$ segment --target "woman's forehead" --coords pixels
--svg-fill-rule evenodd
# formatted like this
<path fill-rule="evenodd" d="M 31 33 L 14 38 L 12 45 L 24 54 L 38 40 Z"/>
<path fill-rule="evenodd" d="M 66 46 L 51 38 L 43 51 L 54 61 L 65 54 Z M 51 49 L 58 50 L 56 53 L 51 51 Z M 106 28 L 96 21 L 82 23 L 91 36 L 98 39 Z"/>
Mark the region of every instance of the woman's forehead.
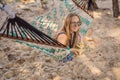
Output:
<path fill-rule="evenodd" d="M 71 21 L 79 21 L 79 17 L 77 16 L 73 16 L 71 19 Z"/>

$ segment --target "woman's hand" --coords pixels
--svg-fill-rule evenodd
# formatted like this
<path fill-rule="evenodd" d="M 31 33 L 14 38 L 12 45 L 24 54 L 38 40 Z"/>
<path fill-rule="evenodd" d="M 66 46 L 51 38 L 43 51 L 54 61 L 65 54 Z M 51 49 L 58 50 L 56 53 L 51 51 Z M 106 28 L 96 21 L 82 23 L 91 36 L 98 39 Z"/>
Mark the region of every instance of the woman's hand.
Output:
<path fill-rule="evenodd" d="M 74 53 L 76 56 L 81 54 L 80 50 L 75 48 L 72 48 L 70 51 Z"/>
<path fill-rule="evenodd" d="M 84 42 L 82 42 L 78 43 L 75 47 L 76 48 L 71 48 L 71 52 L 75 53 L 75 55 L 79 55 L 83 53 L 84 51 L 84 46 L 85 48 Z"/>

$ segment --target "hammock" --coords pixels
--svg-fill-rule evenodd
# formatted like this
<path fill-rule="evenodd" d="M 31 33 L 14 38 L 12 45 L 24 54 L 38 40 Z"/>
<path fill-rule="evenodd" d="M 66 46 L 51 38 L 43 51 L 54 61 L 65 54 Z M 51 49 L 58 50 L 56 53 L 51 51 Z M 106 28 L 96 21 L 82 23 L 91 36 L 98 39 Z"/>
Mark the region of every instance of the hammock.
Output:
<path fill-rule="evenodd" d="M 55 34 L 56 33 L 60 30 L 61 30 L 61 26 L 63 25 L 64 19 L 66 16 L 67 15 L 72 12 L 74 13 L 74 12 L 78 14 L 79 15 L 82 22 L 81 29 L 80 28 L 80 33 L 84 36 L 86 34 L 90 27 L 89 26 L 93 19 L 93 17 L 91 13 L 91 12 L 88 11 L 87 8 L 86 9 L 87 5 L 87 4 L 86 0 L 64 0 L 60 2 L 59 3 L 58 5 L 57 3 L 59 2 L 55 1 L 56 2 L 57 6 L 53 6 L 52 9 L 49 10 L 48 13 L 42 15 L 35 18 L 31 23 L 31 25 L 35 26 L 35 27 L 49 36 L 53 38 L 53 37 Z M 86 7 L 82 7 L 85 6 L 86 6 Z"/>
<path fill-rule="evenodd" d="M 88 7 L 88 0 L 72 0 L 77 6 L 83 10 L 90 16 L 93 18 L 93 14 L 91 13 L 92 12 L 87 9 Z"/>
<path fill-rule="evenodd" d="M 46 53 L 50 56 L 51 56 L 55 59 L 59 61 L 67 62 L 65 61 L 69 60 L 73 60 L 72 59 L 74 55 L 73 53 L 68 52 L 67 52 L 64 50 L 68 48 L 67 47 L 54 39 L 48 36 L 42 32 L 38 30 L 28 23 L 19 17 L 17 15 L 15 18 L 11 19 L 12 18 L 7 18 L 3 25 L 0 29 L 0 37 L 4 37 L 13 39 L 17 39 L 16 42 L 23 43 L 31 47 L 33 47 L 41 50 Z M 52 47 L 53 49 L 49 49 L 41 48 L 37 46 L 32 45 L 27 43 L 24 43 L 23 41 L 30 42 L 39 44 L 51 46 L 57 47 L 61 48 L 57 50 L 57 48 L 55 51 L 53 47 Z M 56 52 L 58 53 L 65 52 L 61 55 L 57 55 L 57 56 L 53 54 L 49 54 L 51 53 L 55 53 Z M 22 41 L 18 41 L 21 40 L 22 40 Z M 69 55 L 67 54 L 69 53 Z"/>
<path fill-rule="evenodd" d="M 82 22 L 86 23 L 82 25 L 81 29 L 81 33 L 84 35 L 85 35 L 89 28 L 88 26 L 92 20 L 92 15 L 88 13 L 90 12 L 85 9 L 86 2 L 83 0 L 73 0 L 73 2 L 70 0 L 63 0 L 63 2 L 59 3 L 58 7 L 56 8 L 54 7 L 51 11 L 44 15 L 37 17 L 37 19 L 34 19 L 36 20 L 32 22 L 32 25 L 31 25 L 24 20 L 17 16 L 14 16 L 16 17 L 12 19 L 8 18 L 6 20 L 0 29 L 0 36 L 9 38 L 14 39 L 23 40 L 21 41 L 16 41 L 22 43 L 23 43 L 29 46 L 34 47 L 43 51 L 44 49 L 45 53 L 46 51 L 48 55 L 52 55 L 52 56 L 55 54 L 51 54 L 51 50 L 43 48 L 36 46 L 34 46 L 25 42 L 21 42 L 24 41 L 31 42 L 40 44 L 45 45 L 57 47 L 61 48 L 61 52 L 60 50 L 56 51 L 61 53 L 63 52 L 66 54 L 57 55 L 57 58 L 56 55 L 54 57 L 58 59 L 60 61 L 66 62 L 67 60 L 71 60 L 74 55 L 73 53 L 70 53 L 69 48 L 68 51 L 66 46 L 60 43 L 51 37 L 54 35 L 52 35 L 45 35 L 50 33 L 44 33 L 40 30 L 37 29 L 39 28 L 35 26 L 40 26 L 38 27 L 43 28 L 44 26 L 48 29 L 49 26 L 49 29 L 52 29 L 50 25 L 46 26 L 47 25 L 43 24 L 44 22 L 47 23 L 43 20 L 48 20 L 49 22 L 49 20 L 53 21 L 53 24 L 55 20 L 57 25 L 56 27 L 55 25 L 55 28 L 60 29 L 60 25 L 63 21 L 64 17 L 71 12 L 75 12 L 79 14 Z M 35 25 L 35 23 L 38 19 L 41 23 L 37 25 Z M 61 18 L 61 20 L 57 22 L 56 19 L 57 21 L 57 16 L 60 16 Z M 57 8 L 59 9 L 61 13 L 57 13 Z M 55 32 L 56 31 L 48 30 L 46 31 L 52 31 L 53 33 L 54 34 Z M 53 49 L 52 53 L 56 52 Z M 81 13 L 81 14 L 78 13 L 82 12 Z M 87 24 L 87 28 L 86 26 Z M 67 51 L 66 53 L 66 49 Z M 90 20 L 87 20 L 88 19 Z M 34 26 L 36 27 L 33 27 Z"/>
<path fill-rule="evenodd" d="M 8 18 L 4 23 L 2 27 L 0 29 L 0 36 L 9 38 L 23 40 L 23 41 L 32 42 L 36 43 L 41 44 L 52 46 L 65 48 L 66 46 L 60 43 L 54 39 L 51 38 L 42 32 L 38 30 L 22 19 L 20 17 L 16 16 L 16 17 L 12 19 Z"/>

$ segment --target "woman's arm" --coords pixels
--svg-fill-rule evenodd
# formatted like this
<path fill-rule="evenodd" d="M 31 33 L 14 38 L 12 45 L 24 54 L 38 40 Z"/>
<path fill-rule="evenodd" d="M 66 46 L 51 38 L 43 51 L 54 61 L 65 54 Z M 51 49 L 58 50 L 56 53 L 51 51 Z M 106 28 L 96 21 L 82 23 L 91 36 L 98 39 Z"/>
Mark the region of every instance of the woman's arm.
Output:
<path fill-rule="evenodd" d="M 65 34 L 60 34 L 59 36 L 58 34 L 57 41 L 63 44 L 64 45 L 68 46 L 67 43 L 67 35 Z"/>
<path fill-rule="evenodd" d="M 58 41 L 64 45 L 68 46 L 67 41 L 68 43 L 68 39 L 66 34 L 60 34 L 59 36 L 58 34 L 57 41 Z M 72 48 L 69 50 L 74 53 L 76 55 L 80 55 L 81 53 L 80 49 Z"/>

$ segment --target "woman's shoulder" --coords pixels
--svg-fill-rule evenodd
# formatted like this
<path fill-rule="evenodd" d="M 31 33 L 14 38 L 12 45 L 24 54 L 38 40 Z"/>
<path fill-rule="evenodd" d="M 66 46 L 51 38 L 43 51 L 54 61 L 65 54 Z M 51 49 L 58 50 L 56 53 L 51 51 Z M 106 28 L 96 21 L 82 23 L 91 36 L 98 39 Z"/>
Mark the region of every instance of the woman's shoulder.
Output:
<path fill-rule="evenodd" d="M 57 37 L 57 41 L 58 41 L 63 44 L 66 45 L 67 45 L 67 41 L 68 39 L 66 33 L 62 32 L 60 33 L 59 33 Z"/>
<path fill-rule="evenodd" d="M 67 36 L 66 33 L 67 32 L 62 31 L 58 33 L 57 36 L 57 37 L 62 36 Z"/>
<path fill-rule="evenodd" d="M 63 34 L 67 35 L 66 34 L 66 32 L 62 31 L 58 33 L 58 35 Z"/>
<path fill-rule="evenodd" d="M 66 32 L 62 31 L 63 32 L 59 32 L 57 36 L 58 37 L 62 37 L 60 38 L 64 37 L 62 38 L 67 38 Z"/>

